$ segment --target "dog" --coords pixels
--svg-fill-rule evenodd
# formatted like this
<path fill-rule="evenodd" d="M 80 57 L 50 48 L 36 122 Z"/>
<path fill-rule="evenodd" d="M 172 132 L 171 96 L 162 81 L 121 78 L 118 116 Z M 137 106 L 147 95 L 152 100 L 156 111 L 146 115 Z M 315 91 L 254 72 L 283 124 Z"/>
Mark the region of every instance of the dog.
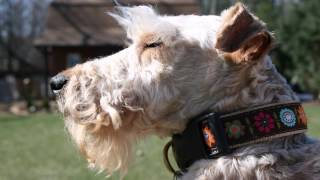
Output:
<path fill-rule="evenodd" d="M 255 16 L 241 3 L 237 3 L 217 16 L 212 15 L 206 16 L 189 15 L 173 16 L 160 16 L 150 6 L 117 7 L 117 11 L 111 14 L 124 29 L 132 43 L 126 48 L 112 55 L 92 60 L 63 71 L 51 79 L 51 87 L 55 93 L 59 110 L 64 116 L 66 128 L 80 151 L 88 161 L 90 166 L 111 174 L 116 171 L 125 174 L 132 159 L 132 152 L 134 144 L 141 139 L 154 134 L 160 137 L 173 137 L 172 146 L 182 169 L 176 176 L 180 179 L 244 179 L 267 179 L 320 179 L 320 142 L 305 136 L 306 122 L 302 107 L 296 104 L 282 105 L 288 102 L 300 101 L 286 81 L 277 71 L 268 54 L 274 43 L 273 35 L 267 29 L 265 24 Z M 226 139 L 217 136 L 216 131 L 212 131 L 211 122 L 201 120 L 204 140 L 211 140 L 196 146 L 183 146 L 180 142 L 186 129 L 198 129 L 189 124 L 194 118 L 198 122 L 199 117 L 207 119 L 214 116 L 205 112 L 214 112 L 226 114 L 239 111 L 245 111 L 239 114 L 246 117 L 253 113 L 260 112 L 251 120 L 247 120 L 247 124 L 239 120 L 229 121 L 222 125 L 213 125 L 217 131 L 226 131 L 229 143 L 250 131 L 264 133 L 263 138 L 233 146 L 232 150 L 225 145 Z M 195 151 L 200 148 L 207 148 L 206 158 L 196 158 L 183 165 L 183 160 L 194 154 L 190 153 L 183 157 L 191 149 Z M 279 111 L 279 107 L 290 107 L 281 109 L 280 120 L 276 119 L 272 113 Z M 282 128 L 286 133 L 268 135 L 275 130 Z M 268 112 L 262 112 L 267 107 Z M 297 129 L 289 130 L 299 125 Z M 290 111 L 291 107 L 298 108 Z"/>

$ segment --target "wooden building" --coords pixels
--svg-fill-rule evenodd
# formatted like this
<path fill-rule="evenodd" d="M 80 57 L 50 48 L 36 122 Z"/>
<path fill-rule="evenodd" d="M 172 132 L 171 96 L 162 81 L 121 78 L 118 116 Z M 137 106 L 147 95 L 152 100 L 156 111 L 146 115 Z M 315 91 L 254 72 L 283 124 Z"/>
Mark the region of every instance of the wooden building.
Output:
<path fill-rule="evenodd" d="M 111 0 L 54 0 L 48 10 L 47 22 L 43 33 L 34 41 L 34 45 L 42 51 L 46 58 L 48 66 L 48 76 L 51 76 L 67 68 L 90 59 L 107 55 L 117 52 L 124 47 L 125 34 L 114 20 L 106 13 L 114 10 L 114 6 Z M 169 14 L 198 14 L 200 11 L 200 7 L 197 0 L 121 0 L 122 3 L 128 5 L 148 4 L 154 6 L 160 13 Z"/>
<path fill-rule="evenodd" d="M 25 53 L 17 53 L 19 48 L 23 48 L 22 41 L 14 41 L 19 44 L 13 44 L 8 50 L 8 56 L 13 58 L 2 58 L 0 52 L 0 59 L 4 59 L 0 64 L 0 102 L 11 102 L 17 100 L 24 100 L 33 104 L 34 101 L 40 99 L 47 101 L 51 94 L 48 84 L 50 78 L 61 71 L 67 68 L 90 59 L 105 56 L 116 52 L 125 47 L 125 33 L 120 27 L 114 19 L 106 14 L 114 10 L 114 6 L 111 0 L 54 0 L 49 6 L 44 28 L 40 35 L 31 42 L 27 39 L 25 43 L 29 43 L 35 53 L 29 53 L 33 57 L 26 57 Z M 122 3 L 129 6 L 142 4 L 153 6 L 156 10 L 162 14 L 200 14 L 199 0 L 118 0 Z"/>

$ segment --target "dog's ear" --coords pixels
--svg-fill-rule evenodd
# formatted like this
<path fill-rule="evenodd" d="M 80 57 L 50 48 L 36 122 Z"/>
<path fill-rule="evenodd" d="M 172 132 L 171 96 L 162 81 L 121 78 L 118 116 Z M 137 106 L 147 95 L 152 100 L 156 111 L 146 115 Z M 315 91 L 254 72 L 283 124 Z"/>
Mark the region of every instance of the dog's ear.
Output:
<path fill-rule="evenodd" d="M 237 4 L 226 10 L 222 14 L 223 21 L 221 26 L 218 31 L 216 43 L 215 47 L 223 56 L 226 60 L 230 60 L 236 63 L 240 63 L 245 61 L 256 60 L 260 58 L 266 54 L 271 48 L 273 42 L 273 38 L 271 34 L 267 31 L 265 24 L 247 10 L 245 6 L 241 3 L 237 3 Z"/>

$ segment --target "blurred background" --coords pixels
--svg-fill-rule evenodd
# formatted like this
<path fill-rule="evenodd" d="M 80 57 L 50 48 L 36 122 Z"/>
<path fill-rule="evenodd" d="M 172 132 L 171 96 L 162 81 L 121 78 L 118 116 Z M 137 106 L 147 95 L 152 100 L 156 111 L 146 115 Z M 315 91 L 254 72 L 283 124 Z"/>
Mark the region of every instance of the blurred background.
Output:
<path fill-rule="evenodd" d="M 114 9 L 111 0 L 0 0 L 0 155 L 0 180 L 30 179 L 34 180 L 43 179 L 104 179 L 104 175 L 89 171 L 73 145 L 64 131 L 62 118 L 57 115 L 54 100 L 48 85 L 50 77 L 67 68 L 90 59 L 111 54 L 125 47 L 125 34 L 113 19 L 105 13 Z M 316 0 L 242 0 L 258 17 L 267 23 L 269 29 L 273 31 L 277 40 L 276 47 L 270 52 L 274 62 L 304 103 L 310 122 L 310 135 L 320 137 L 320 122 L 315 118 L 320 116 L 320 77 L 318 71 L 320 67 L 320 1 Z M 161 149 L 166 141 L 154 137 L 139 144 L 136 152 L 137 157 L 126 179 L 165 179 L 172 178 L 163 165 Z M 183 14 L 217 14 L 236 2 L 236 0 L 119 0 L 124 4 L 130 5 L 147 4 L 151 5 L 162 14 L 178 15 Z"/>

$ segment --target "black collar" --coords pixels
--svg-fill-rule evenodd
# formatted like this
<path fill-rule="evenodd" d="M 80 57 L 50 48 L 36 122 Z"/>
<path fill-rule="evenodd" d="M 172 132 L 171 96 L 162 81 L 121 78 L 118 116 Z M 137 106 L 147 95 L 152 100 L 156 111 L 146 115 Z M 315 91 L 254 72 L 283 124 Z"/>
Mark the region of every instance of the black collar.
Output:
<path fill-rule="evenodd" d="M 256 107 L 248 110 L 241 111 L 225 114 L 220 114 L 213 112 L 206 113 L 191 120 L 184 131 L 180 134 L 173 135 L 172 140 L 172 146 L 175 159 L 179 168 L 184 171 L 194 162 L 201 159 L 211 159 L 223 156 L 231 153 L 234 149 L 248 145 L 263 142 L 269 141 L 273 139 L 306 132 L 307 126 L 307 120 L 303 108 L 300 103 L 294 102 L 289 103 L 274 104 Z"/>

